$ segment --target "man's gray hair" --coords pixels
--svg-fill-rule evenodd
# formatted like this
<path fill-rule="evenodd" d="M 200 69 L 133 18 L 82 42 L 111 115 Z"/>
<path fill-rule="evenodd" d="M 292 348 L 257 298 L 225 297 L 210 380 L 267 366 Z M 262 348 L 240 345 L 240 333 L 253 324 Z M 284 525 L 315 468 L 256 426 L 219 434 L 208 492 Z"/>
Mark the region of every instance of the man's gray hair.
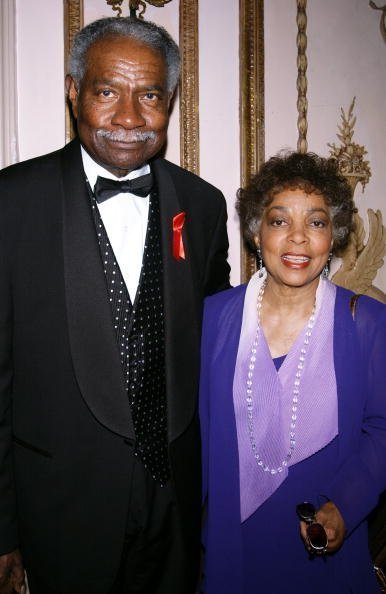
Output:
<path fill-rule="evenodd" d="M 93 21 L 85 27 L 75 36 L 69 60 L 69 72 L 78 87 L 80 86 L 86 70 L 86 55 L 89 48 L 96 42 L 107 37 L 119 36 L 129 38 L 145 44 L 162 55 L 165 60 L 167 68 L 167 89 L 170 93 L 174 92 L 178 82 L 180 70 L 180 54 L 178 46 L 168 32 L 163 28 L 151 22 L 129 17 L 109 17 Z"/>

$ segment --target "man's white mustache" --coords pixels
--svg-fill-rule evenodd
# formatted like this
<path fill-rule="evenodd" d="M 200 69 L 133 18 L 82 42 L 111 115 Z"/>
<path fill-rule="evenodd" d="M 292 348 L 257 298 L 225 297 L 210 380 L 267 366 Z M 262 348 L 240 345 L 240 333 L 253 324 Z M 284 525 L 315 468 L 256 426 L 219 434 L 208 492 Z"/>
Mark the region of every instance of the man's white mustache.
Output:
<path fill-rule="evenodd" d="M 128 143 L 138 142 L 142 142 L 150 140 L 156 140 L 157 136 L 156 132 L 152 131 L 140 131 L 128 133 L 124 131 L 110 131 L 102 129 L 96 129 L 96 135 L 100 137 L 107 138 L 112 141 Z"/>

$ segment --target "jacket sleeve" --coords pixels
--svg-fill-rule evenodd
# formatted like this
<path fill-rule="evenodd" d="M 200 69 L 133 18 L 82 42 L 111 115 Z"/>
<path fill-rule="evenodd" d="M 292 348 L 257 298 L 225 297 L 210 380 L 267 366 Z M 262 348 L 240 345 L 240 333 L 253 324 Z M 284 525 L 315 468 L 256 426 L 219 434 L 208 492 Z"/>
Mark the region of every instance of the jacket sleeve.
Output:
<path fill-rule="evenodd" d="M 201 435 L 202 471 L 202 497 L 204 503 L 207 496 L 208 488 L 208 461 L 209 439 L 209 375 L 211 355 L 211 336 L 210 329 L 213 328 L 213 322 L 210 310 L 210 305 L 206 299 L 204 307 L 201 346 L 201 364 L 200 379 L 199 402 L 199 410 Z"/>
<path fill-rule="evenodd" d="M 0 555 L 10 552 L 18 547 L 18 542 L 16 516 L 16 507 L 12 459 L 12 401 L 11 397 L 12 387 L 12 317 L 11 294 L 5 245 L 0 238 Z"/>
<path fill-rule="evenodd" d="M 326 496 L 335 503 L 344 518 L 348 535 L 363 520 L 377 504 L 381 493 L 386 487 L 386 306 L 364 297 L 357 302 L 356 325 L 360 351 L 365 392 L 365 397 L 359 439 L 352 441 L 355 445 L 339 470 L 335 479 L 326 492 Z"/>
<path fill-rule="evenodd" d="M 227 261 L 229 242 L 228 244 L 227 226 L 227 216 L 226 205 L 224 197 L 222 196 L 218 218 L 211 241 L 208 258 L 206 266 L 204 281 L 204 295 L 210 295 L 230 287 L 229 275 L 230 273 L 230 267 Z"/>

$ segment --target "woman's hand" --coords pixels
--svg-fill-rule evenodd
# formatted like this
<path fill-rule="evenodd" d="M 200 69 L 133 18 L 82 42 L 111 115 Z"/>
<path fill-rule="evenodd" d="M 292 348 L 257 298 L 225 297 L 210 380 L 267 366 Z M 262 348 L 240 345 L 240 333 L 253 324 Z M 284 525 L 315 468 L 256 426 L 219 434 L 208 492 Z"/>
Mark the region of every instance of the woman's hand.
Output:
<path fill-rule="evenodd" d="M 342 546 L 345 534 L 345 523 L 338 509 L 332 501 L 328 501 L 320 507 L 315 516 L 315 521 L 319 523 L 324 527 L 328 540 L 328 545 L 325 553 L 334 553 Z M 301 535 L 308 550 L 311 550 L 308 543 L 307 534 L 307 524 L 301 520 L 300 527 Z"/>

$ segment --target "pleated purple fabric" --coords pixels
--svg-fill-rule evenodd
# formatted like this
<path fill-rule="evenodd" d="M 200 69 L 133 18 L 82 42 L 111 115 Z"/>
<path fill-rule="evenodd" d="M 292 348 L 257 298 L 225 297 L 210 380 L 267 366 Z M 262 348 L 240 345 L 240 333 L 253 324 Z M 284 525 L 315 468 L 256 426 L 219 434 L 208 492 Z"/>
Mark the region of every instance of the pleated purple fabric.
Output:
<path fill-rule="evenodd" d="M 276 491 L 288 475 L 288 467 L 307 458 L 327 445 L 338 434 L 338 417 L 337 390 L 333 356 L 334 311 L 336 287 L 327 280 L 320 280 L 316 296 L 315 318 L 310 336 L 306 337 L 308 323 L 299 334 L 279 370 L 276 370 L 263 332 L 260 327 L 255 356 L 252 383 L 252 416 L 253 434 L 251 438 L 251 419 L 247 399 L 247 382 L 250 369 L 251 350 L 255 338 L 258 321 L 256 304 L 259 291 L 265 279 L 256 273 L 249 282 L 246 293 L 233 387 L 233 395 L 237 432 L 240 475 L 240 517 L 243 522 Z M 301 356 L 304 356 L 298 386 L 294 385 Z M 299 394 L 294 394 L 294 389 L 298 390 Z"/>

